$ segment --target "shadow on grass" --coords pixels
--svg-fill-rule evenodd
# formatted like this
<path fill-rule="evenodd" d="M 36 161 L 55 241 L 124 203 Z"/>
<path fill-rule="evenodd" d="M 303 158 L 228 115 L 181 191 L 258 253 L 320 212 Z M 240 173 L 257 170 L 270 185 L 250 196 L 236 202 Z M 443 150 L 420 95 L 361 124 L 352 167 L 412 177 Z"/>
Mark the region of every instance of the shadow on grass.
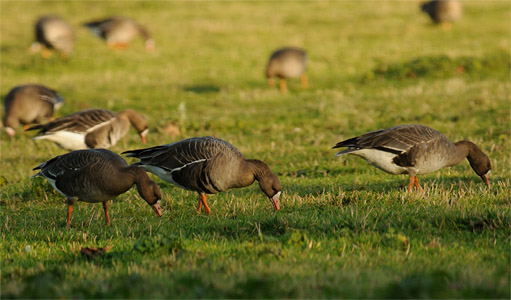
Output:
<path fill-rule="evenodd" d="M 199 94 L 213 93 L 217 93 L 220 91 L 220 87 L 213 85 L 195 85 L 191 86 L 187 86 L 183 87 L 183 90 L 189 92 L 191 92 Z"/>
<path fill-rule="evenodd" d="M 430 273 L 417 273 L 407 276 L 396 282 L 392 283 L 381 289 L 381 294 L 383 298 L 392 299 L 411 299 L 452 298 L 488 299 L 495 298 L 508 298 L 509 296 L 503 295 L 493 288 L 485 286 L 475 286 L 467 287 L 461 285 L 470 285 L 470 283 L 461 283 L 446 271 L 435 271 Z"/>
<path fill-rule="evenodd" d="M 407 192 L 408 184 L 408 175 L 396 176 L 388 175 L 390 179 L 383 180 L 373 179 L 360 183 L 361 179 L 356 179 L 357 182 L 344 182 L 336 184 L 292 184 L 294 185 L 284 187 L 286 193 L 290 195 L 295 194 L 301 197 L 312 196 L 318 196 L 327 193 L 337 194 L 341 191 L 361 191 L 384 192 L 389 192 L 399 190 L 404 193 Z M 474 176 L 430 178 L 419 179 L 421 184 L 426 190 L 434 184 L 438 185 L 447 189 L 453 186 L 460 186 L 460 183 L 467 186 L 476 186 L 480 185 L 484 188 L 484 184 L 481 179 L 474 175 Z M 490 180 L 493 182 L 496 183 L 505 179 L 501 177 L 497 177 Z"/>
<path fill-rule="evenodd" d="M 176 297 L 183 298 L 273 298 L 277 297 L 288 298 L 296 296 L 296 286 L 288 287 L 283 284 L 281 275 L 250 274 L 245 278 L 237 278 L 233 280 L 237 283 L 233 289 L 219 284 L 215 284 L 213 279 L 207 274 L 198 274 L 192 271 L 187 271 L 165 276 L 160 275 L 153 277 L 137 273 L 116 275 L 106 278 L 94 278 L 88 277 L 78 280 L 60 269 L 53 269 L 44 271 L 25 277 L 23 282 L 2 290 L 2 298 L 35 299 L 41 298 L 50 299 L 69 298 L 70 294 L 74 298 L 116 299 L 143 298 L 163 299 Z"/>
<path fill-rule="evenodd" d="M 57 267 L 31 275 L 26 276 L 21 284 L 14 284 L 6 288 L 2 289 L 2 298 L 19 299 L 53 299 L 68 298 L 72 294 L 74 298 L 117 298 L 121 299 L 136 298 L 147 298 L 147 295 L 154 295 L 154 291 L 156 284 L 150 279 L 137 274 L 118 275 L 108 280 L 100 279 L 100 278 L 92 280 L 88 278 L 77 281 L 76 282 L 72 275 L 66 273 L 64 269 Z M 158 285 L 162 285 L 160 281 Z"/>

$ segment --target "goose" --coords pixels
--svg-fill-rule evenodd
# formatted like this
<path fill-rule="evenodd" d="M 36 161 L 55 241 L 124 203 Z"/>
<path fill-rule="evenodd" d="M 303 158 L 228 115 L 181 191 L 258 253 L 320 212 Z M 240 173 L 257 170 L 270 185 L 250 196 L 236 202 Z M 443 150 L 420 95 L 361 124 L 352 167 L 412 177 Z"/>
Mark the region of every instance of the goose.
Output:
<path fill-rule="evenodd" d="M 75 39 L 72 27 L 58 16 L 43 16 L 36 21 L 35 28 L 35 37 L 36 41 L 31 45 L 30 50 L 33 53 L 41 50 L 43 58 L 50 58 L 52 49 L 60 52 L 63 57 L 67 57 L 73 50 Z"/>
<path fill-rule="evenodd" d="M 462 8 L 461 1 L 457 0 L 434 0 L 421 4 L 421 10 L 429 15 L 434 23 L 441 24 L 446 29 L 450 28 L 452 22 L 454 22 L 461 18 L 462 12 Z"/>
<path fill-rule="evenodd" d="M 301 77 L 302 87 L 307 88 L 308 84 L 308 79 L 305 73 L 307 62 L 307 56 L 305 50 L 294 47 L 284 47 L 273 52 L 269 59 L 266 69 L 266 76 L 268 79 L 268 84 L 271 88 L 275 84 L 274 77 L 280 78 L 279 82 L 281 93 L 287 93 L 286 78 L 292 78 Z"/>
<path fill-rule="evenodd" d="M 46 119 L 52 117 L 55 109 L 56 110 L 61 107 L 64 101 L 64 99 L 54 90 L 42 85 L 34 84 L 18 85 L 11 89 L 5 97 L 4 102 L 4 110 L 5 114 L 3 120 L 4 129 L 10 137 L 14 137 L 17 128 L 20 123 L 24 125 L 35 123 L 40 123 Z"/>
<path fill-rule="evenodd" d="M 67 227 L 70 228 L 73 205 L 78 201 L 93 203 L 102 202 L 107 226 L 110 224 L 107 201 L 127 191 L 135 184 L 140 195 L 153 209 L 157 215 L 161 217 L 161 209 L 159 203 L 162 197 L 162 193 L 158 185 L 152 181 L 144 170 L 135 166 L 129 166 L 123 158 L 110 150 L 102 149 L 88 149 L 73 151 L 63 155 L 57 156 L 32 169 L 41 171 L 31 176 L 31 178 L 39 176 L 46 178 L 59 193 L 66 197 L 67 205 Z"/>
<path fill-rule="evenodd" d="M 466 158 L 477 175 L 481 177 L 485 184 L 489 186 L 488 176 L 491 169 L 491 163 L 488 157 L 477 145 L 470 141 L 464 140 L 453 143 L 438 131 L 424 125 L 409 124 L 395 126 L 390 128 L 368 132 L 360 136 L 339 142 L 333 148 L 348 147 L 335 155 L 339 156 L 345 154 L 353 154 L 361 157 L 374 166 L 390 174 L 409 174 L 409 181 L 408 190 L 412 191 L 414 184 L 420 191 L 424 191 L 419 183 L 417 175 L 433 172 L 444 167 L 457 165 Z"/>
<path fill-rule="evenodd" d="M 68 150 L 77 150 L 91 148 L 108 148 L 116 144 L 129 130 L 130 124 L 136 129 L 144 144 L 146 141 L 146 137 L 148 130 L 147 122 L 145 118 L 133 110 L 127 109 L 117 113 L 104 109 L 85 109 L 48 123 L 34 126 L 26 130 L 40 130 L 39 135 L 32 139 L 39 140 L 46 139 L 56 143 L 61 147 Z"/>
<path fill-rule="evenodd" d="M 202 204 L 207 215 L 211 213 L 206 198 L 206 194 L 215 194 L 233 188 L 241 188 L 251 185 L 256 179 L 262 191 L 270 200 L 275 210 L 280 210 L 279 199 L 281 192 L 281 184 L 277 177 L 263 161 L 252 159 L 245 159 L 239 150 L 229 143 L 219 138 L 206 136 L 190 138 L 173 143 L 144 149 L 133 150 L 122 152 L 129 157 L 134 157 L 141 160 L 135 164 L 156 175 L 163 180 L 184 189 L 194 191 L 200 195 L 197 210 L 200 214 Z"/>
<path fill-rule="evenodd" d="M 131 40 L 140 35 L 145 41 L 145 47 L 148 52 L 154 49 L 154 41 L 146 29 L 142 26 L 131 19 L 120 17 L 112 17 L 101 20 L 84 23 L 83 26 L 87 27 L 95 35 L 105 40 L 111 49 L 122 49 L 126 48 Z"/>

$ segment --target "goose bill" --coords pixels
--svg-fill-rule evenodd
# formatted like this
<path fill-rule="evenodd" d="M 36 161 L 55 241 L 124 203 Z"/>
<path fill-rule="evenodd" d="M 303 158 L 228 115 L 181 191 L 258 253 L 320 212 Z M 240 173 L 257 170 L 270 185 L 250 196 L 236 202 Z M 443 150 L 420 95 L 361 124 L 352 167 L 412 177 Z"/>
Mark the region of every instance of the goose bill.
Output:
<path fill-rule="evenodd" d="M 160 217 L 162 216 L 161 208 L 160 207 L 159 203 L 155 203 L 157 204 L 152 205 L 152 207 L 156 214 Z"/>
<path fill-rule="evenodd" d="M 279 199 L 281 192 L 280 190 L 278 193 L 277 193 L 272 197 L 270 199 L 276 211 L 280 210 Z"/>

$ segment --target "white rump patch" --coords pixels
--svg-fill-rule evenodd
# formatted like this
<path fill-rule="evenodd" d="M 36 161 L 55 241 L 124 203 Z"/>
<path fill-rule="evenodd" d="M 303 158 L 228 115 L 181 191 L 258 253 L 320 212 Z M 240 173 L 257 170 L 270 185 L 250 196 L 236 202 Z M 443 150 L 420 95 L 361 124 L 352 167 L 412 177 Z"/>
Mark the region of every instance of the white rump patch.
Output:
<path fill-rule="evenodd" d="M 172 176 L 172 172 L 171 172 L 159 167 L 151 165 L 140 165 L 140 167 L 141 167 L 147 171 L 152 173 L 159 177 L 161 179 L 165 181 L 173 184 L 181 188 L 186 189 L 186 188 L 182 186 L 175 182 Z"/>
<path fill-rule="evenodd" d="M 156 175 L 161 179 L 165 181 L 173 184 L 181 188 L 186 189 L 186 188 L 177 183 L 173 178 L 172 173 L 176 171 L 178 171 L 186 167 L 199 162 L 205 161 L 208 159 L 199 159 L 201 160 L 194 161 L 183 165 L 183 166 L 173 169 L 170 171 L 164 169 L 160 167 L 152 165 L 144 165 L 146 164 L 139 165 L 143 168 L 147 171 L 148 171 Z"/>
<path fill-rule="evenodd" d="M 56 180 L 55 180 L 45 177 L 48 181 L 52 185 L 54 189 L 64 196 L 67 197 L 67 195 L 65 194 L 60 190 L 56 187 Z"/>
<path fill-rule="evenodd" d="M 397 155 L 392 153 L 374 149 L 360 149 L 360 150 L 349 153 L 350 154 L 359 156 L 365 159 L 372 165 L 388 173 L 393 174 L 400 174 L 407 173 L 407 169 L 399 166 L 394 163 L 393 160 Z"/>
<path fill-rule="evenodd" d="M 47 134 L 35 137 L 32 139 L 37 140 L 44 139 L 52 141 L 56 143 L 61 147 L 65 149 L 71 150 L 75 150 L 86 149 L 88 148 L 85 143 L 85 133 L 78 133 L 67 131 L 58 131 Z"/>

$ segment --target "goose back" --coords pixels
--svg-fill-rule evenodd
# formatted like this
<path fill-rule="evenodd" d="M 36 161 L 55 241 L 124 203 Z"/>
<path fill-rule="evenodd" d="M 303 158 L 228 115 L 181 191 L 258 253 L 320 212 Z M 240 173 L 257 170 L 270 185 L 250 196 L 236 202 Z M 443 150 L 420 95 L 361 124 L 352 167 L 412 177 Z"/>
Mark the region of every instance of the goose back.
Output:
<path fill-rule="evenodd" d="M 64 100 L 56 91 L 41 85 L 33 84 L 28 84 L 15 87 L 9 91 L 4 100 L 4 109 L 5 113 L 4 118 L 4 127 L 16 128 L 20 123 L 23 124 L 39 123 L 53 115 L 54 111 L 60 107 Z"/>
<path fill-rule="evenodd" d="M 35 31 L 36 41 L 50 49 L 55 49 L 64 53 L 68 54 L 73 51 L 74 43 L 74 33 L 70 25 L 66 22 L 60 18 L 56 16 L 43 16 L 36 22 L 35 27 Z"/>
<path fill-rule="evenodd" d="M 248 171 L 244 164 L 245 161 L 240 151 L 232 145 L 220 139 L 212 137 L 202 137 L 198 138 L 192 138 L 165 145 L 144 149 L 123 152 L 129 157 L 135 157 L 141 160 L 136 164 L 155 174 L 165 181 L 173 183 L 182 188 L 194 191 L 214 194 L 230 188 L 245 186 L 251 184 L 255 179 L 253 175 L 246 175 Z"/>
<path fill-rule="evenodd" d="M 40 172 L 33 176 L 41 176 L 46 178 L 52 185 L 55 189 L 68 198 L 75 197 L 81 201 L 93 203 L 96 202 L 104 202 L 113 198 L 120 194 L 125 192 L 134 184 L 134 180 L 128 176 L 122 176 L 120 170 L 128 166 L 124 159 L 118 155 L 106 149 L 95 149 L 91 150 L 84 150 L 74 151 L 64 155 L 58 156 L 38 166 L 34 170 L 40 169 Z"/>
<path fill-rule="evenodd" d="M 118 17 L 113 17 L 102 20 L 85 23 L 84 26 L 88 27 L 94 34 L 104 39 L 109 43 L 127 43 L 129 42 L 139 35 L 146 40 L 150 38 L 149 34 L 147 30 L 131 19 Z"/>
<path fill-rule="evenodd" d="M 28 130 L 41 130 L 34 139 L 46 139 L 51 140 L 57 143 L 62 147 L 69 150 L 76 150 L 90 148 L 108 148 L 116 144 L 128 131 L 130 126 L 130 122 L 138 127 L 139 135 L 143 131 L 147 129 L 147 121 L 131 109 L 127 115 L 122 112 L 118 114 L 109 110 L 101 109 L 86 109 L 48 123 L 29 128 Z"/>
<path fill-rule="evenodd" d="M 460 0 L 434 0 L 428 2 L 421 5 L 421 10 L 429 15 L 432 20 L 436 23 L 448 22 L 452 22 L 456 21 L 461 17 L 462 13 L 462 6 Z"/>
<path fill-rule="evenodd" d="M 269 78 L 275 77 L 286 78 L 292 78 L 301 76 L 305 71 L 307 62 L 307 58 L 306 53 L 303 49 L 292 47 L 287 47 L 276 50 L 271 55 L 267 65 L 266 72 L 266 76 Z"/>
<path fill-rule="evenodd" d="M 427 126 L 411 124 L 413 125 L 400 125 L 386 129 L 369 132 L 360 136 L 337 143 L 333 148 L 348 147 L 336 155 L 351 154 L 359 156 L 365 159 L 370 163 L 386 172 L 393 174 L 401 174 L 405 173 L 422 174 L 428 173 L 449 165 L 460 162 L 455 145 L 439 132 Z"/>

